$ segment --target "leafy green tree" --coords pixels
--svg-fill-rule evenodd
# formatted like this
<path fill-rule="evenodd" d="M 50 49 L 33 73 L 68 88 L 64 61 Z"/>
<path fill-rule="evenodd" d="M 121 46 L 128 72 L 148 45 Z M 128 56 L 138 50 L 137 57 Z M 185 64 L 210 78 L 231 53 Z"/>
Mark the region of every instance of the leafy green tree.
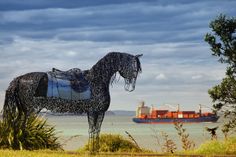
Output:
<path fill-rule="evenodd" d="M 214 34 L 207 33 L 205 37 L 205 41 L 208 42 L 211 47 L 212 53 L 214 56 L 218 56 L 220 62 L 229 64 L 228 65 L 227 74 L 231 75 L 236 73 L 236 36 L 235 32 L 236 28 L 236 18 L 232 18 L 226 17 L 227 16 L 221 14 L 220 16 L 210 23 L 210 27 L 214 33 Z"/>
<path fill-rule="evenodd" d="M 210 26 L 209 26 L 212 30 L 213 34 L 209 33 L 205 34 L 205 40 L 210 46 L 212 51 L 212 55 L 219 57 L 219 62 L 227 64 L 226 77 L 222 80 L 221 84 L 218 85 L 209 90 L 208 92 L 213 101 L 214 105 L 213 106 L 216 111 L 222 111 L 225 117 L 229 118 L 229 120 L 224 126 L 223 130 L 224 134 L 235 128 L 236 124 L 236 17 L 227 17 L 226 15 L 220 14 L 215 20 L 211 21 Z"/>

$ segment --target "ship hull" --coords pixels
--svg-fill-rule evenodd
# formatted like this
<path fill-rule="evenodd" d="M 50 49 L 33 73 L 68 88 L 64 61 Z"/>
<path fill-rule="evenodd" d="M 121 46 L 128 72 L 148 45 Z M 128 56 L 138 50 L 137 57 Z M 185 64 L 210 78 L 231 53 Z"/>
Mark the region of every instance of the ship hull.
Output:
<path fill-rule="evenodd" d="M 132 118 L 133 122 L 138 123 L 155 123 L 153 124 L 158 123 L 156 124 L 161 123 L 173 123 L 177 121 L 179 122 L 186 123 L 192 123 L 209 122 L 217 122 L 217 121 L 219 117 L 217 116 L 209 116 L 211 117 L 206 117 L 190 118 Z"/>

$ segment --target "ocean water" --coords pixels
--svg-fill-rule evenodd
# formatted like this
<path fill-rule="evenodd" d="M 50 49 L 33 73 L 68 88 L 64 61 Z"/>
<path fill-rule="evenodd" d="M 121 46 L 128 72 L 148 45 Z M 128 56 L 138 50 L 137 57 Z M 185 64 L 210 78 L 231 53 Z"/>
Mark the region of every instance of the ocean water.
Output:
<path fill-rule="evenodd" d="M 125 137 L 128 137 L 125 131 L 128 131 L 135 139 L 139 145 L 139 146 L 144 148 L 153 150 L 160 151 L 160 145 L 157 141 L 162 142 L 162 137 L 160 132 L 164 132 L 168 134 L 170 138 L 176 143 L 179 149 L 181 149 L 181 143 L 173 124 L 139 124 L 132 122 L 132 116 L 105 116 L 101 129 L 101 133 L 119 134 Z M 57 132 L 60 137 L 61 142 L 64 146 L 64 150 L 75 150 L 81 147 L 87 143 L 88 139 L 88 124 L 86 116 L 47 116 L 48 123 L 55 126 Z M 219 122 L 217 123 L 193 123 L 189 124 L 185 123 L 183 127 L 185 128 L 187 133 L 189 134 L 189 138 L 194 141 L 197 147 L 203 142 L 211 138 L 209 134 L 204 127 L 208 127 L 212 128 L 223 124 Z M 218 138 L 220 139 L 224 138 L 219 128 L 217 131 Z"/>

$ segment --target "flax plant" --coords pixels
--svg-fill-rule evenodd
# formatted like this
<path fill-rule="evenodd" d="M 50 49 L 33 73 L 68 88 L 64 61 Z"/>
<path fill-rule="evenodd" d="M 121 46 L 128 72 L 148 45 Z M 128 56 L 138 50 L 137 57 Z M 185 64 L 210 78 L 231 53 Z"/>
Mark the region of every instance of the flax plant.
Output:
<path fill-rule="evenodd" d="M 0 148 L 19 150 L 24 150 L 22 149 L 29 150 L 47 149 L 56 150 L 62 150 L 62 147 L 58 141 L 58 137 L 56 135 L 55 131 L 55 127 L 47 124 L 46 120 L 39 116 L 35 114 L 31 114 L 25 122 L 22 117 L 20 117 L 16 114 L 12 116 L 5 116 L 0 122 Z"/>

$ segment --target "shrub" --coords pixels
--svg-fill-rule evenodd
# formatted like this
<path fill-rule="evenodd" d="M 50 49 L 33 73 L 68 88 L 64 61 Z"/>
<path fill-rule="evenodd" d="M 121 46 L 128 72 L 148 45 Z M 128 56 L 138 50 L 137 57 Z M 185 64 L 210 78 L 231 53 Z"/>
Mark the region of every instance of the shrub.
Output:
<path fill-rule="evenodd" d="M 168 134 L 164 132 L 162 132 L 161 131 L 162 137 L 164 141 L 162 148 L 162 151 L 168 153 L 174 153 L 176 151 L 177 147 L 174 141 L 170 138 Z"/>
<path fill-rule="evenodd" d="M 155 130 L 154 128 L 151 128 L 152 132 L 153 130 L 154 135 L 152 135 L 155 140 L 157 144 L 161 149 L 162 152 L 169 153 L 173 153 L 177 150 L 177 146 L 176 144 L 166 132 L 162 131 Z"/>
<path fill-rule="evenodd" d="M 226 149 L 225 153 L 226 151 L 226 154 L 234 154 L 235 156 L 236 152 L 236 137 L 232 137 L 232 138 L 225 141 L 224 144 Z"/>
<path fill-rule="evenodd" d="M 213 154 L 211 155 L 216 154 L 225 154 L 225 147 L 222 142 L 215 140 L 211 140 L 213 141 L 208 141 L 200 145 L 200 146 L 196 151 L 197 154 Z"/>
<path fill-rule="evenodd" d="M 124 138 L 120 135 L 105 134 L 101 134 L 100 137 L 99 143 L 100 147 L 99 148 L 99 152 L 137 152 L 141 151 L 139 147 L 138 147 L 132 142 L 131 141 Z M 79 149 L 80 152 L 85 151 L 89 151 L 89 145 L 87 144 L 81 149 Z"/>
<path fill-rule="evenodd" d="M 214 140 L 203 143 L 195 152 L 198 154 L 217 155 L 215 154 L 219 155 L 232 154 L 232 155 L 234 154 L 235 156 L 236 152 L 236 137 L 234 137 L 232 138 L 224 141 L 220 141 Z"/>
<path fill-rule="evenodd" d="M 62 147 L 58 141 L 58 139 L 56 136 L 55 131 L 55 127 L 53 126 L 49 126 L 46 122 L 46 120 L 39 116 L 35 114 L 31 114 L 28 118 L 25 123 L 25 126 L 24 123 L 23 116 L 19 118 L 16 113 L 14 116 L 10 115 L 5 117 L 1 122 L 0 120 L 0 148 L 4 148 L 20 150 L 24 149 L 28 150 L 47 149 L 58 150 L 58 149 L 62 150 Z"/>
<path fill-rule="evenodd" d="M 181 122 L 176 121 L 174 124 L 176 130 L 180 139 L 181 139 L 182 147 L 185 151 L 188 150 L 190 150 L 194 148 L 195 147 L 195 143 L 191 140 L 189 138 L 189 134 L 185 131 L 187 130 L 183 128 L 183 123 Z"/>

